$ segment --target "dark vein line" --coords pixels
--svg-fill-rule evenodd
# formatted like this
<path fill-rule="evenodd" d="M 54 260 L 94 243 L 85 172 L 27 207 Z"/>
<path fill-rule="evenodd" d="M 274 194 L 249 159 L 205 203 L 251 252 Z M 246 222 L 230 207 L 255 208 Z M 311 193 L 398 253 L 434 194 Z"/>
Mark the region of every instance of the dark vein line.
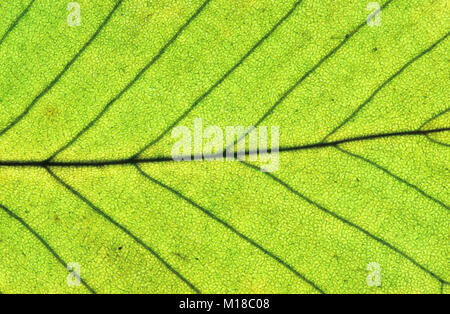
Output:
<path fill-rule="evenodd" d="M 0 210 L 1 208 L 4 212 L 17 221 L 24 227 L 37 239 L 41 242 L 44 246 L 65 269 L 67 270 L 67 264 L 56 252 L 39 234 L 20 217 L 18 216 L 6 207 L 4 205 L 0 204 Z M 80 282 L 92 293 L 94 294 L 96 293 L 83 279 L 79 277 Z"/>
<path fill-rule="evenodd" d="M 251 164 L 247 163 L 243 161 L 239 161 L 248 167 L 264 174 L 274 181 L 280 184 L 284 187 L 291 192 L 317 208 L 321 211 L 331 216 L 345 224 L 361 232 L 367 236 L 371 238 L 377 242 L 387 247 L 395 252 L 412 263 L 426 273 L 437 280 L 442 283 L 449 283 L 419 263 L 402 251 L 381 238 L 373 234 L 361 227 L 342 217 L 305 196 L 283 181 L 271 173 L 267 172 L 262 172 L 260 168 Z"/>
<path fill-rule="evenodd" d="M 41 91 L 25 109 L 21 114 L 2 130 L 0 132 L 0 137 L 6 133 L 21 121 L 30 111 L 42 97 L 52 89 L 63 76 L 82 54 L 91 44 L 110 20 L 114 13 L 122 3 L 122 0 L 119 0 L 113 9 L 97 30 L 89 40 L 84 45 L 78 52 L 66 65 L 60 73 Z"/>
<path fill-rule="evenodd" d="M 433 116 L 429 119 L 424 122 L 419 128 L 420 129 L 422 129 L 428 124 L 432 121 L 435 120 L 440 117 L 444 115 L 450 111 L 450 107 L 437 114 Z"/>
<path fill-rule="evenodd" d="M 50 156 L 47 160 L 52 160 L 59 154 L 76 142 L 79 138 L 96 124 L 110 108 L 113 104 L 117 101 L 139 80 L 149 68 L 159 60 L 165 52 L 172 44 L 181 34 L 196 18 L 203 10 L 211 0 L 206 0 L 188 20 L 181 27 L 163 47 L 159 51 L 148 64 L 146 64 L 130 82 L 113 98 L 106 104 L 98 115 L 92 120 L 78 133 L 67 143 Z"/>
<path fill-rule="evenodd" d="M 54 173 L 47 166 L 46 170 L 58 183 L 64 187 L 69 191 L 75 196 L 89 206 L 94 212 L 98 214 L 104 218 L 109 222 L 133 239 L 137 243 L 154 256 L 160 262 L 171 272 L 175 275 L 188 286 L 196 293 L 201 294 L 200 290 L 198 289 L 190 282 L 184 277 L 167 262 L 153 249 L 143 242 L 143 241 L 122 225 L 114 220 L 113 218 L 108 215 L 69 185 Z"/>
<path fill-rule="evenodd" d="M 394 174 L 387 169 L 379 165 L 373 161 L 344 149 L 338 146 L 335 146 L 336 149 L 348 155 L 363 161 L 384 172 L 398 181 L 408 186 L 408 187 L 413 189 L 428 199 L 441 206 L 448 210 L 450 209 L 449 206 L 448 206 L 439 200 L 426 193 L 426 192 L 422 190 L 418 187 L 410 183 Z"/>
<path fill-rule="evenodd" d="M 36 0 L 32 0 L 29 4 L 19 16 L 14 20 L 5 33 L 0 40 L 0 46 L 1 46 L 7 37 L 13 30 L 18 24 L 22 18 L 26 15 L 35 1 Z"/>
<path fill-rule="evenodd" d="M 434 139 L 427 135 L 426 138 L 431 142 L 444 147 L 450 147 L 450 144 L 444 143 Z"/>
<path fill-rule="evenodd" d="M 446 147 L 450 147 L 450 144 L 444 143 L 436 140 L 428 136 L 425 137 L 429 140 L 429 141 L 438 145 Z"/>
<path fill-rule="evenodd" d="M 149 148 L 154 145 L 158 142 L 168 133 L 195 108 L 217 88 L 238 68 L 245 62 L 245 60 L 272 35 L 280 25 L 284 23 L 295 11 L 302 1 L 302 0 L 296 2 L 290 10 L 273 26 L 271 30 L 262 37 L 246 54 L 215 83 L 204 93 L 194 101 L 194 103 L 185 111 L 175 121 L 159 134 L 156 138 L 139 150 L 139 152 L 133 155 L 130 159 L 134 159 L 138 158 L 141 154 Z"/>
<path fill-rule="evenodd" d="M 249 129 L 237 139 L 234 143 L 229 146 L 235 145 L 241 141 L 248 134 L 254 130 L 258 126 L 268 117 L 269 117 L 280 104 L 304 81 L 319 68 L 324 63 L 329 59 L 336 54 L 339 49 L 343 46 L 361 29 L 368 23 L 365 19 L 355 30 L 350 33 L 346 35 L 344 40 L 326 55 L 315 65 L 309 70 L 296 82 L 288 89 L 284 92 L 282 96 L 272 105 L 256 123 L 253 127 Z M 393 0 L 389 0 L 379 9 L 381 10 L 385 9 Z"/>
<path fill-rule="evenodd" d="M 410 66 L 430 52 L 450 35 L 450 31 L 447 34 L 434 43 L 429 47 L 421 52 L 416 56 L 410 60 L 405 64 L 395 73 L 391 76 L 379 86 L 377 88 L 360 106 L 341 123 L 337 126 L 327 135 L 325 137 L 322 141 L 325 141 L 343 127 L 350 121 L 356 117 L 358 113 L 370 103 L 375 97 L 378 93 L 388 85 L 397 77 L 401 74 Z"/>
<path fill-rule="evenodd" d="M 59 162 L 53 161 L 0 161 L 0 167 L 84 167 L 96 167 L 113 166 L 130 165 L 167 162 L 175 162 L 171 156 L 167 156 L 161 157 L 139 159 L 128 159 L 106 160 L 78 161 L 63 161 Z M 428 134 L 446 132 L 450 132 L 450 127 L 445 128 L 426 130 L 418 130 L 376 134 L 361 136 L 339 140 L 332 142 L 322 142 L 304 145 L 289 147 L 283 147 L 279 148 L 279 152 L 294 152 L 299 151 L 334 147 L 340 144 L 359 142 L 368 141 L 392 137 L 415 136 L 423 136 Z M 190 160 L 200 159 L 200 157 L 204 160 L 208 159 L 210 160 L 220 156 L 226 157 L 220 154 L 216 155 L 202 156 L 197 156 L 193 155 L 184 157 L 190 158 Z M 246 150 L 245 155 L 253 155 L 258 153 L 258 151 L 250 151 Z M 268 148 L 267 153 L 272 153 L 272 149 Z"/>
<path fill-rule="evenodd" d="M 169 191 L 178 197 L 178 198 L 182 199 L 199 210 L 207 216 L 217 222 L 236 235 L 259 250 L 266 255 L 270 257 L 283 266 L 298 277 L 310 285 L 316 290 L 322 294 L 326 293 L 321 289 L 313 282 L 300 273 L 287 263 L 273 253 L 272 253 L 245 235 L 240 232 L 232 226 L 195 202 L 178 191 L 152 177 L 145 172 L 137 165 L 135 165 L 140 174 L 146 178 L 153 183 Z"/>
<path fill-rule="evenodd" d="M 450 111 L 450 107 L 448 108 L 434 116 L 427 120 L 419 129 L 422 129 L 428 124 L 432 121 L 446 114 Z M 446 147 L 450 147 L 450 145 L 449 144 L 438 141 L 432 138 L 427 134 L 428 135 L 425 135 L 428 140 L 436 144 Z"/>

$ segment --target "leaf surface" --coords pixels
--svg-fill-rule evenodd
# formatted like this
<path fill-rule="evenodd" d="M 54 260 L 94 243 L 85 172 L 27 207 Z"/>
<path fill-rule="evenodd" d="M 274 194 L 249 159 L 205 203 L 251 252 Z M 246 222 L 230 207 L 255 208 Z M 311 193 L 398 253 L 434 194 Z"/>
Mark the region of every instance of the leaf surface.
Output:
<path fill-rule="evenodd" d="M 365 21 L 369 13 L 366 1 L 252 0 L 77 1 L 82 9 L 82 26 L 67 27 L 66 1 L 7 1 L 0 3 L 0 271 L 1 293 L 426 293 L 449 293 L 450 225 L 449 221 L 450 69 L 450 11 L 446 0 L 381 0 L 381 26 L 369 27 Z M 173 162 L 171 130 L 180 125 L 192 128 L 197 117 L 207 126 L 278 126 L 280 130 L 279 170 L 275 172 L 263 172 L 265 164 L 248 160 Z M 371 262 L 381 266 L 381 287 L 369 286 L 366 280 Z M 81 285 L 73 287 L 67 284 L 71 262 L 80 265 Z"/>

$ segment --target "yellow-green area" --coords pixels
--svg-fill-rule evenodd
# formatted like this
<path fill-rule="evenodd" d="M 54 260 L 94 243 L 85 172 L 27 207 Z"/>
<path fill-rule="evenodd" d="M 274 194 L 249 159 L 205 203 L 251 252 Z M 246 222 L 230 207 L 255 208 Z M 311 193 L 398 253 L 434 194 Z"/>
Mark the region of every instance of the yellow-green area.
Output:
<path fill-rule="evenodd" d="M 76 0 L 81 10 L 81 26 L 68 26 L 68 0 L 5 0 L 0 5 L 0 293 L 436 293 L 450 293 L 450 255 L 450 111 L 450 3 L 446 0 L 380 0 L 381 25 L 367 26 L 369 1 L 336 0 Z M 205 126 L 278 126 L 280 147 L 278 171 L 266 173 L 260 161 L 172 161 L 171 150 L 176 140 L 170 136 L 175 126 L 193 127 L 195 118 L 201 118 Z M 380 286 L 368 284 L 371 262 L 380 265 Z M 74 273 L 65 267 L 73 262 L 80 265 L 79 284 L 69 285 Z"/>

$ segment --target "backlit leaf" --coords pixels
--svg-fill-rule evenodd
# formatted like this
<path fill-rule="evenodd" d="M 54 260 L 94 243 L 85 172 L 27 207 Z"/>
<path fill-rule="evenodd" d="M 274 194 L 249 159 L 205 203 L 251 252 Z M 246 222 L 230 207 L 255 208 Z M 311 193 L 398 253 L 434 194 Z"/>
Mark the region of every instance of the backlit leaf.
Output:
<path fill-rule="evenodd" d="M 369 1 L 300 0 L 111 0 L 97 1 L 79 0 L 81 25 L 68 25 L 68 2 L 60 0 L 5 0 L 0 5 L 0 292 L 10 293 L 449 293 L 449 243 L 450 121 L 448 101 L 450 94 L 450 8 L 447 0 L 381 0 L 380 26 L 367 25 Z M 170 136 L 177 125 L 192 128 L 199 117 L 205 126 L 279 127 L 280 150 L 278 171 L 264 173 L 265 164 L 249 160 L 173 162 L 171 154 L 175 139 Z M 380 284 L 369 283 L 375 265 L 379 266 Z"/>

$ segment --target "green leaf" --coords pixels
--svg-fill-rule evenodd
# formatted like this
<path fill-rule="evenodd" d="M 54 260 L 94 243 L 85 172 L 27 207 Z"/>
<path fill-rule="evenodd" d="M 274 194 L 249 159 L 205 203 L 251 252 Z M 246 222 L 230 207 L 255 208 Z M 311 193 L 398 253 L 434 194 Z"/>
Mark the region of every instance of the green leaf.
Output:
<path fill-rule="evenodd" d="M 450 125 L 449 106 L 450 17 L 447 0 L 381 0 L 381 25 L 372 27 L 367 24 L 368 1 L 258 0 L 77 1 L 81 9 L 81 26 L 68 27 L 67 1 L 5 1 L 0 4 L 0 292 L 5 293 L 449 293 L 449 204 Z M 172 130 L 177 126 L 193 127 L 195 118 L 201 118 L 205 126 L 279 126 L 280 132 L 279 170 L 263 173 L 264 164 L 248 159 L 237 161 L 172 161 Z M 368 284 L 377 264 L 382 285 Z"/>

